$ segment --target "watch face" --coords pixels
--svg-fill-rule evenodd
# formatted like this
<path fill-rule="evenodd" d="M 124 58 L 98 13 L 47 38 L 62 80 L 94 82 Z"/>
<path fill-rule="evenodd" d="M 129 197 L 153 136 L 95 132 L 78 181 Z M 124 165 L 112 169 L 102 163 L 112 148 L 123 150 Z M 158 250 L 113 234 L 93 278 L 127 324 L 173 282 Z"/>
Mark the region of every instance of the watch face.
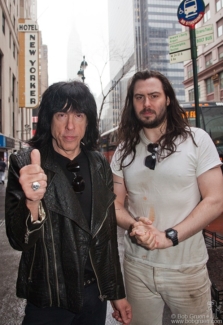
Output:
<path fill-rule="evenodd" d="M 174 239 L 177 235 L 177 231 L 173 229 L 168 229 L 166 232 L 167 237 L 171 239 Z"/>
<path fill-rule="evenodd" d="M 178 243 L 178 234 L 176 230 L 171 228 L 169 229 L 167 229 L 166 232 L 166 237 L 172 240 L 173 244 L 173 246 L 176 246 Z"/>
<path fill-rule="evenodd" d="M 172 237 L 175 235 L 175 231 L 174 230 L 170 230 L 172 231 L 168 232 L 168 235 Z"/>

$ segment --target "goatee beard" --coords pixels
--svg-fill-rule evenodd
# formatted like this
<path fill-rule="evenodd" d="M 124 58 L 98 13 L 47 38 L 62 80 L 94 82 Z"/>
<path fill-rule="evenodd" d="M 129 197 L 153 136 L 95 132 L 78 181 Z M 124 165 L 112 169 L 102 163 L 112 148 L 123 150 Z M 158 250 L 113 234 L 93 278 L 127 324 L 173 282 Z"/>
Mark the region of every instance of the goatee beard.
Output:
<path fill-rule="evenodd" d="M 166 111 L 162 116 L 157 117 L 152 121 L 143 121 L 137 117 L 137 119 L 139 123 L 140 126 L 144 128 L 151 129 L 156 128 L 162 125 L 165 121 L 167 117 Z"/>

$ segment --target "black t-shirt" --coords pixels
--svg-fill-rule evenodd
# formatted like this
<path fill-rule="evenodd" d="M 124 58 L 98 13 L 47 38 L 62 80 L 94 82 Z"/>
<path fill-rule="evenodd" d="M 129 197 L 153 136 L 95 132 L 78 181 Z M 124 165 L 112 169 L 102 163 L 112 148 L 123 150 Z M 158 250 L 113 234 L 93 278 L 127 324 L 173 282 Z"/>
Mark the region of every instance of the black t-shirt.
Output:
<path fill-rule="evenodd" d="M 82 150 L 78 156 L 74 158 L 73 162 L 77 162 L 80 166 L 80 171 L 75 174 L 80 175 L 84 178 L 85 184 L 85 188 L 82 193 L 78 193 L 74 192 L 74 196 L 75 194 L 79 200 L 81 207 L 90 228 L 91 223 L 91 219 L 92 197 L 92 191 L 91 180 L 89 164 L 87 156 L 85 155 L 83 151 Z M 54 150 L 54 157 L 56 161 L 57 161 L 67 177 L 69 181 L 71 188 L 72 186 L 72 182 L 74 178 L 75 177 L 73 173 L 69 171 L 66 167 L 67 165 L 71 160 L 58 153 Z M 85 271 L 89 272 L 93 271 L 90 260 L 89 255 L 86 264 Z"/>

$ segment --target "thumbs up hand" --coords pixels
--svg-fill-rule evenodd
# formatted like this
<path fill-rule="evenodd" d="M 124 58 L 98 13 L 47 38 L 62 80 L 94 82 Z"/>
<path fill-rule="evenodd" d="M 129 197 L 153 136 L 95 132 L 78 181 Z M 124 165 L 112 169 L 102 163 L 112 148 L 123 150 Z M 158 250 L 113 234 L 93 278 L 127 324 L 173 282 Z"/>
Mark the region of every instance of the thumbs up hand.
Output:
<path fill-rule="evenodd" d="M 42 168 L 41 167 L 41 159 L 39 150 L 35 149 L 31 151 L 31 164 L 27 165 L 20 169 L 20 174 L 19 181 L 21 185 L 27 199 L 31 201 L 33 201 L 39 204 L 39 202 L 43 197 L 45 193 L 47 185 L 47 177 Z M 34 182 L 38 182 L 40 186 L 39 188 L 35 190 L 36 189 L 32 186 Z M 31 202 L 29 202 L 30 206 Z"/>

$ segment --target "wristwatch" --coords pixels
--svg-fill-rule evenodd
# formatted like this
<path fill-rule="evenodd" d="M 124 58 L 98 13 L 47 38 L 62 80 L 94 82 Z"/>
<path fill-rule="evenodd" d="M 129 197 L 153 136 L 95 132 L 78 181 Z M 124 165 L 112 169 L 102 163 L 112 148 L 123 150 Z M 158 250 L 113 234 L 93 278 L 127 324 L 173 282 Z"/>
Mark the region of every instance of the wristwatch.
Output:
<path fill-rule="evenodd" d="M 169 239 L 173 242 L 173 246 L 174 246 L 178 245 L 178 233 L 175 229 L 171 228 L 168 228 L 166 231 L 165 229 L 166 237 Z"/>

